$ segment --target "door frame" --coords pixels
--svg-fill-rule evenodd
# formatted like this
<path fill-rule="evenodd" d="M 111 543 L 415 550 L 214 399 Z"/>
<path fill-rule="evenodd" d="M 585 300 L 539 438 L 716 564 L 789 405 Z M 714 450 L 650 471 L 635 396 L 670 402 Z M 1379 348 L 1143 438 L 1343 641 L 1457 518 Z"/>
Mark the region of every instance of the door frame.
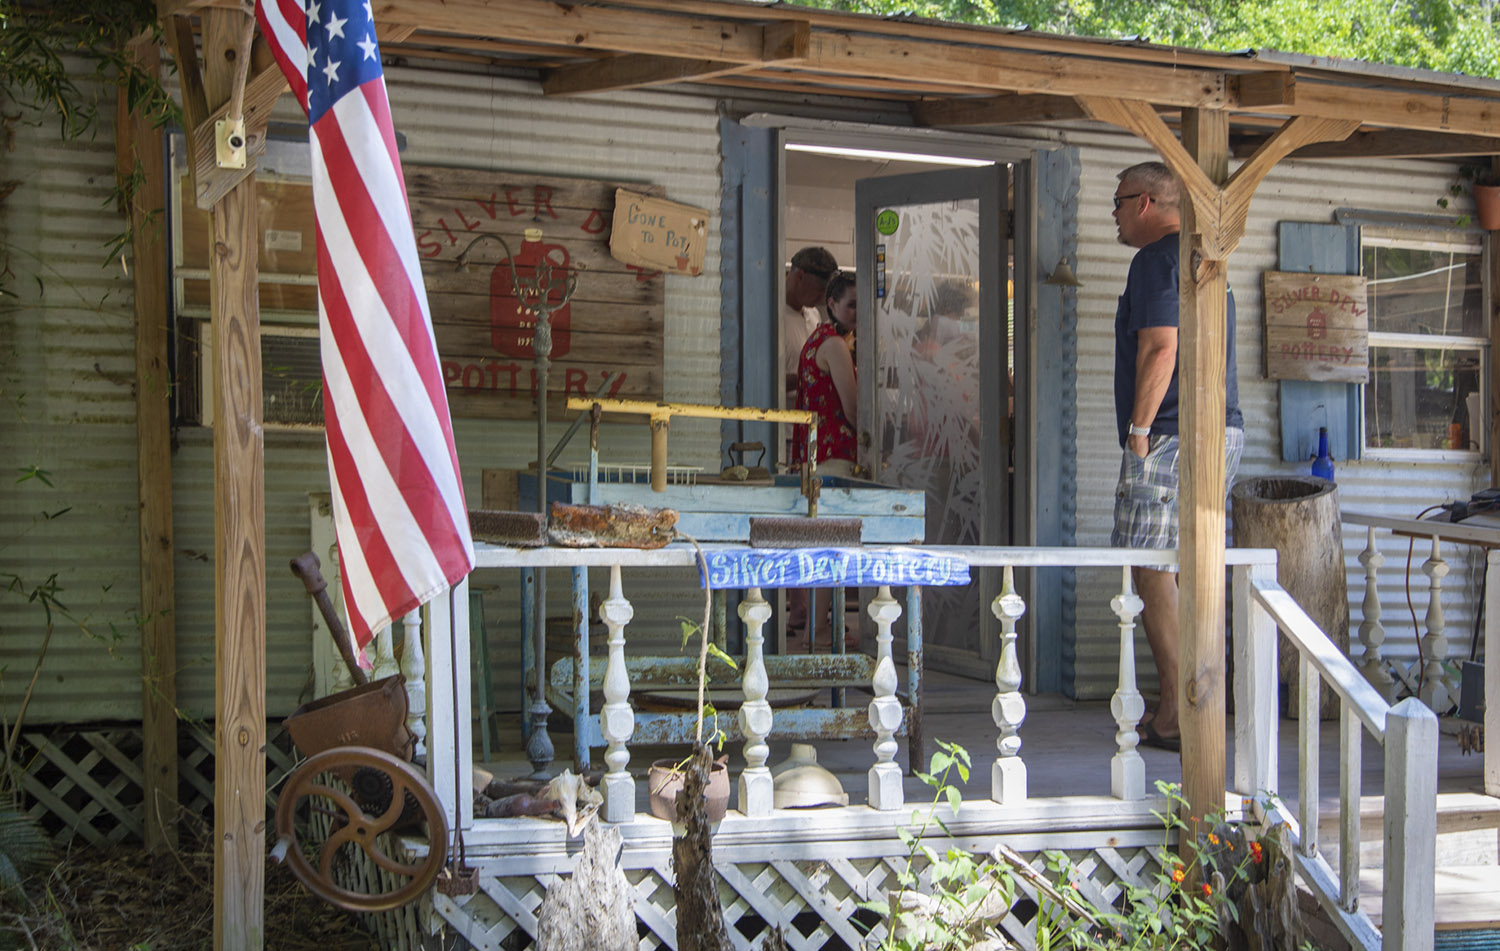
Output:
<path fill-rule="evenodd" d="M 1059 445 L 1073 418 L 1071 353 L 1076 294 L 1039 294 L 1039 285 L 1059 256 L 1077 257 L 1076 201 L 1080 172 L 1078 152 L 1058 130 L 1032 127 L 995 136 L 766 112 L 736 111 L 731 100 L 720 126 L 728 177 L 721 209 L 724 229 L 723 373 L 725 401 L 764 405 L 752 397 L 778 391 L 765 367 L 780 367 L 775 342 L 783 293 L 784 268 L 777 258 L 784 244 L 785 146 L 789 143 L 948 155 L 1010 163 L 1014 167 L 1011 213 L 1015 226 L 1016 467 L 1018 481 L 1013 530 L 1021 545 L 1074 545 L 1073 447 Z M 1051 569 L 1043 579 L 1034 571 L 1017 571 L 1016 583 L 1029 608 L 1020 623 L 1024 691 L 1073 693 L 1071 653 L 1074 643 L 1071 573 Z M 725 423 L 723 443 L 760 438 L 772 445 L 770 423 Z M 1039 480 L 1036 469 L 1041 461 L 1059 471 Z M 1038 424 L 1037 412 L 1049 413 L 1048 426 Z M 1047 220 L 1037 218 L 1045 206 Z"/>
<path fill-rule="evenodd" d="M 1005 387 L 998 372 L 988 372 L 1015 344 L 1007 339 L 1005 290 L 1010 226 L 1006 216 L 1007 162 L 987 166 L 945 169 L 858 180 L 856 184 L 855 223 L 856 268 L 865 275 L 872 275 L 877 262 L 873 217 L 882 207 L 977 200 L 979 207 L 979 375 L 981 418 L 979 461 L 981 473 L 1008 466 L 1006 444 L 1009 421 L 997 408 L 1006 404 Z M 1009 513 L 1009 500 L 1026 497 L 1011 480 L 983 480 L 979 525 L 980 544 L 986 546 L 1017 543 Z M 872 416 L 877 397 L 877 346 L 859 347 L 860 461 L 877 481 L 881 478 Z M 995 616 L 984 608 L 1000 593 L 995 570 L 979 570 L 978 574 L 979 628 L 974 658 L 996 660 L 998 636 Z M 858 282 L 858 337 L 875 342 L 876 282 L 867 278 Z M 935 662 L 943 652 L 931 637 L 924 639 L 924 653 Z M 947 666 L 965 669 L 964 657 L 954 657 Z"/>

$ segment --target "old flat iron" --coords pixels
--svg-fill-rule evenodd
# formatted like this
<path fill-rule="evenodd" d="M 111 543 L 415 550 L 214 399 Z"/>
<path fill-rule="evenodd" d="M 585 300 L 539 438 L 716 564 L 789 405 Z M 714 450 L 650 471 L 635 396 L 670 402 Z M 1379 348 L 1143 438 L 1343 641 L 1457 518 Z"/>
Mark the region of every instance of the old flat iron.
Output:
<path fill-rule="evenodd" d="M 721 471 L 723 481 L 769 483 L 771 479 L 770 471 L 763 463 L 766 450 L 763 442 L 734 442 L 728 448 L 726 454 L 730 464 Z M 753 466 L 748 466 L 744 464 L 745 453 L 758 450 L 759 454 Z M 736 454 L 740 458 L 736 462 Z"/>

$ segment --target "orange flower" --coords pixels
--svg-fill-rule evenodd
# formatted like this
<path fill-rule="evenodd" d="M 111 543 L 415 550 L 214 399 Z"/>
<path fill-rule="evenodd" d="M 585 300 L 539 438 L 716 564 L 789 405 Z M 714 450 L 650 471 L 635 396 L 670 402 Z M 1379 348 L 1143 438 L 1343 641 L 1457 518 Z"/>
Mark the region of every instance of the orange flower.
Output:
<path fill-rule="evenodd" d="M 1185 877 L 1185 869 L 1180 864 L 1172 870 L 1171 876 L 1174 883 L 1181 883 Z"/>
<path fill-rule="evenodd" d="M 1206 882 L 1201 885 L 1204 897 L 1211 897 L 1213 893 L 1212 886 Z"/>
<path fill-rule="evenodd" d="M 1251 851 L 1253 861 L 1258 864 L 1263 862 L 1263 848 L 1260 842 L 1256 841 L 1252 841 L 1249 846 Z"/>
<path fill-rule="evenodd" d="M 1212 833 L 1209 833 L 1208 840 L 1210 844 L 1216 846 L 1220 844 L 1220 841 L 1216 834 Z"/>

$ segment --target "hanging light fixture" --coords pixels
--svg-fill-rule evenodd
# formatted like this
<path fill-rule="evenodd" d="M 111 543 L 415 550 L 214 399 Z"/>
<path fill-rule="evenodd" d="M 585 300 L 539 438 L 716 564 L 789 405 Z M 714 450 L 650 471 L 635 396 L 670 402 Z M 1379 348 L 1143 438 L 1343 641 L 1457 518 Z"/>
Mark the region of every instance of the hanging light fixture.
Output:
<path fill-rule="evenodd" d="M 1079 287 L 1083 284 L 1077 277 L 1069 263 L 1065 259 L 1059 261 L 1056 267 L 1046 278 L 1044 284 L 1062 287 Z"/>

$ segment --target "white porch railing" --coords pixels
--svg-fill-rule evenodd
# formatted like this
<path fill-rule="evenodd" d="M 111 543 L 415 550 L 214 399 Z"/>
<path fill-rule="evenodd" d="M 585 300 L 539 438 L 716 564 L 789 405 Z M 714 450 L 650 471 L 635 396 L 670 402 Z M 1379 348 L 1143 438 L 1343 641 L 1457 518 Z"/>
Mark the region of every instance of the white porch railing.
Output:
<path fill-rule="evenodd" d="M 1234 805 L 1263 802 L 1277 790 L 1277 629 L 1284 631 L 1303 659 L 1297 817 L 1289 816 L 1274 797 L 1265 808 L 1266 818 L 1287 821 L 1295 833 L 1299 871 L 1350 939 L 1363 948 L 1432 948 L 1437 723 L 1429 710 L 1413 700 L 1391 707 L 1275 581 L 1275 552 L 1230 549 L 1226 559 L 1233 576 Z M 1130 583 L 1130 567 L 1173 565 L 1177 553 L 1073 548 L 927 548 L 923 549 L 966 560 L 972 567 L 1001 569 L 1004 582 L 991 608 L 1002 625 L 992 716 L 999 731 L 989 802 L 964 803 L 965 817 L 971 827 L 1012 828 L 1025 821 L 1040 834 L 1077 829 L 1081 816 L 1113 815 L 1138 827 L 1161 802 L 1148 799 L 1135 726 L 1144 708 L 1136 683 L 1134 628 L 1142 606 Z M 1026 709 L 1015 626 L 1027 607 L 1011 582 L 1014 569 L 1035 567 L 1118 568 L 1122 584 L 1110 603 L 1120 627 L 1119 683 L 1110 708 L 1119 728 L 1111 761 L 1111 797 L 1029 798 L 1023 745 Z M 740 733 L 748 766 L 740 780 L 739 811 L 725 820 L 719 836 L 732 843 L 756 832 L 801 841 L 839 831 L 862 837 L 907 822 L 895 737 L 900 722 L 890 631 L 902 608 L 882 586 L 869 608 L 879 635 L 869 714 L 874 742 L 865 804 L 807 814 L 772 810 L 765 768 L 766 740 L 776 736 L 761 645 L 771 610 L 758 588 L 747 589 L 740 616 L 747 626 Z M 474 819 L 469 779 L 472 768 L 467 592 L 461 588 L 428 608 L 428 773 L 451 821 L 464 830 L 470 855 L 533 856 L 538 869 L 566 868 L 567 853 L 556 826 L 531 820 Z M 603 616 L 610 632 L 600 729 L 607 741 L 603 816 L 620 825 L 628 847 L 660 849 L 665 823 L 635 813 L 636 780 L 629 768 L 633 714 L 626 662 L 631 610 L 625 581 L 632 567 L 697 567 L 693 549 L 510 549 L 479 545 L 477 569 L 608 567 L 610 580 Z M 1385 748 L 1386 839 L 1384 936 L 1358 906 L 1360 729 L 1368 729 Z M 1342 710 L 1340 870 L 1335 875 L 1317 850 L 1319 687 L 1324 680 L 1339 695 Z"/>
<path fill-rule="evenodd" d="M 1408 519 L 1344 512 L 1341 516 L 1343 523 L 1363 527 L 1367 544 L 1358 558 L 1366 573 L 1358 633 L 1363 652 L 1357 666 L 1389 703 L 1404 693 L 1415 695 L 1435 711 L 1444 712 L 1458 701 L 1460 685 L 1452 667 L 1452 643 L 1447 634 L 1444 596 L 1451 596 L 1444 584 L 1450 568 L 1444 556 L 1444 544 L 1486 548 L 1484 626 L 1485 681 L 1483 686 L 1485 730 L 1489 737 L 1500 735 L 1500 550 L 1500 530 L 1470 522 Z M 1377 530 L 1403 535 L 1430 547 L 1420 570 L 1428 577 L 1428 603 L 1418 637 L 1421 660 L 1409 671 L 1384 656 L 1385 631 L 1378 589 L 1379 572 L 1386 559 L 1377 546 Z M 1484 788 L 1487 795 L 1500 797 L 1500 744 L 1490 742 L 1484 752 Z"/>

